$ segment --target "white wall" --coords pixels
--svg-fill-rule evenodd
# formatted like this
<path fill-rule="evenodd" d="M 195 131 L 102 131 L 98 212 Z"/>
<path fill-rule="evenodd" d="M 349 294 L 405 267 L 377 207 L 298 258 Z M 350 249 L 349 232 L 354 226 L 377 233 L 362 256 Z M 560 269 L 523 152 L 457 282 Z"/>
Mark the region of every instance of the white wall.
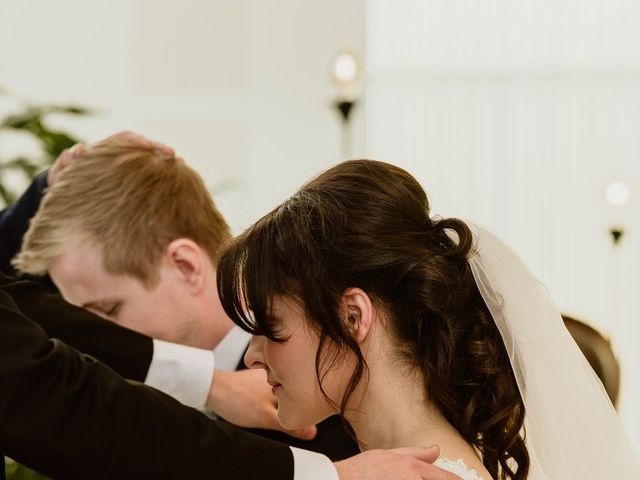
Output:
<path fill-rule="evenodd" d="M 330 104 L 336 92 L 329 75 L 330 62 L 336 54 L 346 48 L 362 55 L 364 46 L 364 1 L 229 0 L 101 0 L 88 2 L 81 0 L 0 0 L 0 84 L 32 101 L 73 103 L 92 107 L 98 112 L 91 118 L 57 121 L 91 141 L 121 129 L 129 129 L 157 138 L 175 147 L 205 178 L 214 191 L 219 207 L 238 231 L 270 209 L 312 174 L 340 158 L 339 121 Z M 16 144 L 15 139 L 0 138 L 0 152 L 9 153 Z M 362 122 L 362 114 L 354 118 Z"/>

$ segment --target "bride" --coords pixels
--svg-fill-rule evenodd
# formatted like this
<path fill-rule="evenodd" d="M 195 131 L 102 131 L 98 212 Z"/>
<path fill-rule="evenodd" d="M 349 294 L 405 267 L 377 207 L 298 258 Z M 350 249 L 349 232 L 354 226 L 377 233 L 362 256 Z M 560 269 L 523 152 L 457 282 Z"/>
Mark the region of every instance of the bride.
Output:
<path fill-rule="evenodd" d="M 603 389 L 562 324 L 560 316 L 544 289 L 528 272 L 517 255 L 486 230 L 456 219 L 431 219 L 426 194 L 414 178 L 404 170 L 382 162 L 359 160 L 340 163 L 303 186 L 298 192 L 231 242 L 223 252 L 218 267 L 218 289 L 226 312 L 240 326 L 255 335 L 244 360 L 250 368 L 264 368 L 278 403 L 278 419 L 288 430 L 315 424 L 335 413 L 343 414 L 363 450 L 439 444 L 442 455 L 436 464 L 466 479 L 640 479 L 640 464 Z"/>

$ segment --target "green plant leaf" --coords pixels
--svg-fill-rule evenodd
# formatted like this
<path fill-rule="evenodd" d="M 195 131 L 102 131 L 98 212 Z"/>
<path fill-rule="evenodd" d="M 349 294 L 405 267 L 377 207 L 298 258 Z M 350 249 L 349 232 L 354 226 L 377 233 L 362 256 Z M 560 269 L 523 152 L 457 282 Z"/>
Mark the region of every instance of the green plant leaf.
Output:
<path fill-rule="evenodd" d="M 45 121 L 47 116 L 51 114 L 78 115 L 86 115 L 92 112 L 87 108 L 71 105 L 26 105 L 20 112 L 9 115 L 0 120 L 0 130 L 16 130 L 30 134 L 39 142 L 42 149 L 42 155 L 37 158 L 16 157 L 8 161 L 0 161 L 0 198 L 7 205 L 15 201 L 15 196 L 8 188 L 2 177 L 3 172 L 15 170 L 22 172 L 27 178 L 31 178 L 41 170 L 52 164 L 59 155 L 66 149 L 81 141 L 72 135 L 65 132 L 50 128 Z M 0 89 L 0 94 L 5 92 Z"/>
<path fill-rule="evenodd" d="M 75 106 L 63 106 L 59 105 L 57 106 L 50 106 L 46 107 L 46 111 L 42 112 L 45 114 L 50 113 L 61 113 L 75 115 L 88 115 L 92 113 L 92 111 L 86 108 Z"/>

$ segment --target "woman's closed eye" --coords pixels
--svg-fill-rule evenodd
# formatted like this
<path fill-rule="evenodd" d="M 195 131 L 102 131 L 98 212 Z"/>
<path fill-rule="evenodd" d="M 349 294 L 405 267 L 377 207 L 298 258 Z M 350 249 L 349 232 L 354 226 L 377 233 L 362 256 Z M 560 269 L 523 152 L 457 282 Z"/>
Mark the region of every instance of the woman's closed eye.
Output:
<path fill-rule="evenodd" d="M 266 318 L 268 331 L 266 336 L 270 339 L 276 341 L 283 342 L 287 340 L 289 336 L 285 328 L 281 319 L 277 317 L 273 316 L 269 316 Z"/>

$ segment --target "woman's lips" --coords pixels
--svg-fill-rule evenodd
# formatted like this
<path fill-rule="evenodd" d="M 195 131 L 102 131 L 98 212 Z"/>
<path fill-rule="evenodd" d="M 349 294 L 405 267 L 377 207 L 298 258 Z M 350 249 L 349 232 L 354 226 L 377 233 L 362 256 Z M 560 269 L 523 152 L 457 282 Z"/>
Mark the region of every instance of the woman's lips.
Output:
<path fill-rule="evenodd" d="M 268 383 L 271 387 L 272 385 L 272 394 L 276 394 L 275 393 L 281 386 L 281 384 L 274 381 L 268 380 Z"/>

